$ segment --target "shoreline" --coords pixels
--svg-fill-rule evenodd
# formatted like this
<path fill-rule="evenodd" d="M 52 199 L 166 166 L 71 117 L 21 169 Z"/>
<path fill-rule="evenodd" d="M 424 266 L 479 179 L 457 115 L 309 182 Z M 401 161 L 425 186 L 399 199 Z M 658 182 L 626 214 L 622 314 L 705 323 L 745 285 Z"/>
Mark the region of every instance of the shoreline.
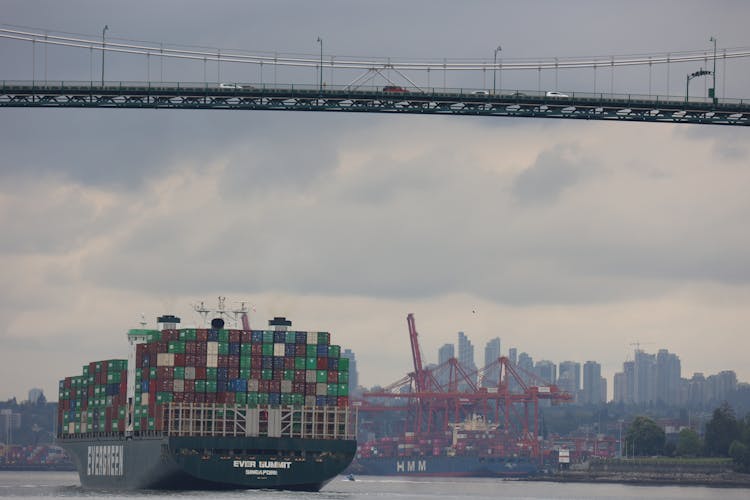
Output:
<path fill-rule="evenodd" d="M 668 473 L 664 474 L 649 472 L 609 473 L 583 472 L 562 473 L 532 477 L 526 479 L 532 481 L 568 483 L 599 483 L 653 486 L 698 486 L 722 488 L 750 488 L 750 474 L 744 474 L 732 472 L 713 474 L 679 473 Z"/>

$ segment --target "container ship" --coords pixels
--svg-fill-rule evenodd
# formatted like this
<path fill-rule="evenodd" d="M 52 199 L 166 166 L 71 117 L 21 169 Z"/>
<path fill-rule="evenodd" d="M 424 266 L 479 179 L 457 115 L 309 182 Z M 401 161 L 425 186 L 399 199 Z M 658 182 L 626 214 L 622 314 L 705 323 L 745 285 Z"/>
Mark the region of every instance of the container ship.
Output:
<path fill-rule="evenodd" d="M 519 478 L 531 476 L 538 472 L 537 461 L 525 454 L 508 450 L 500 444 L 498 426 L 487 424 L 481 416 L 475 415 L 459 424 L 451 424 L 451 429 L 443 436 L 434 435 L 432 439 L 418 439 L 414 433 L 407 433 L 403 436 L 377 439 L 362 444 L 350 469 L 353 473 L 375 475 L 429 476 L 446 477 L 484 477 Z"/>
<path fill-rule="evenodd" d="M 349 405 L 348 390 L 349 360 L 340 356 L 340 346 L 331 344 L 329 332 L 291 331 L 291 322 L 281 316 L 269 321 L 269 330 L 251 330 L 243 313 L 243 329 L 226 329 L 221 318 L 212 319 L 211 328 L 178 328 L 181 319 L 170 315 L 158 318 L 159 329 L 131 329 L 127 335 L 130 346 L 128 358 L 93 362 L 83 366 L 82 374 L 60 380 L 57 441 L 72 458 L 84 487 L 108 489 L 193 489 L 209 490 L 257 488 L 317 491 L 349 465 L 356 451 L 356 408 Z"/>

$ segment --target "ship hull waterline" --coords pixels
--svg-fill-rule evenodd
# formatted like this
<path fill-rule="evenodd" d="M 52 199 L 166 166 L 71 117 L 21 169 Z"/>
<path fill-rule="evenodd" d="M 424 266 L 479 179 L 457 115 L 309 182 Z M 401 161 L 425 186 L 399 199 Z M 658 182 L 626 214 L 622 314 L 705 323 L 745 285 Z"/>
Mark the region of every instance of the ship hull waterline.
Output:
<path fill-rule="evenodd" d="M 172 437 L 160 436 L 127 438 L 123 436 L 60 440 L 59 444 L 65 448 L 75 464 L 83 487 L 107 490 L 134 490 L 139 489 L 186 490 L 272 489 L 318 491 L 349 465 L 356 451 L 356 441 L 289 438 L 249 437 Z"/>

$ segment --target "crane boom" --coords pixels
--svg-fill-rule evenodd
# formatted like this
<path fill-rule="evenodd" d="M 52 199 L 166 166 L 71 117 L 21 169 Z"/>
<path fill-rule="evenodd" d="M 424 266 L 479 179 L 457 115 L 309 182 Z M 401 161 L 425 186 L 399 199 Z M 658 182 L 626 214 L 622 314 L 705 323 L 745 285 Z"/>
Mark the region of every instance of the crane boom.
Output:
<path fill-rule="evenodd" d="M 417 392 L 422 392 L 426 390 L 426 376 L 422 364 L 421 354 L 418 341 L 418 334 L 415 326 L 415 322 L 413 313 L 409 313 L 407 317 L 412 353 L 414 368 L 414 378 Z"/>

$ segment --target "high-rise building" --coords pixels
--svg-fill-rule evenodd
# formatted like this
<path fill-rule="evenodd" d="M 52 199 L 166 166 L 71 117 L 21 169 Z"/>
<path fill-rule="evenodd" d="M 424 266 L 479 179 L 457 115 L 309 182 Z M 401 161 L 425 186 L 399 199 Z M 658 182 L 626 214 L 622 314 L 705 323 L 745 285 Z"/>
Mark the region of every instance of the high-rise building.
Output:
<path fill-rule="evenodd" d="M 35 404 L 40 401 L 39 400 L 43 398 L 43 390 L 38 388 L 33 388 L 29 390 L 28 395 L 28 399 L 29 403 L 34 404 Z"/>
<path fill-rule="evenodd" d="M 475 373 L 477 369 L 474 359 L 474 346 L 464 332 L 458 332 L 458 361 L 462 368 L 469 374 Z M 459 390 L 463 390 L 467 388 L 467 384 L 463 383 L 459 383 Z M 476 384 L 476 379 L 472 381 Z"/>
<path fill-rule="evenodd" d="M 438 365 L 443 365 L 449 361 L 450 359 L 455 357 L 455 348 L 454 344 L 447 343 L 438 349 Z M 437 373 L 437 382 L 442 386 L 446 386 L 449 382 L 449 370 L 442 370 Z"/>
<path fill-rule="evenodd" d="M 601 365 L 594 361 L 586 361 L 583 366 L 583 388 L 581 401 L 585 404 L 599 404 L 605 401 L 606 397 L 602 399 L 602 388 Z"/>
<path fill-rule="evenodd" d="M 529 377 L 524 374 L 524 372 L 533 373 L 534 364 L 533 359 L 529 354 L 525 352 L 521 352 L 518 356 L 518 361 L 517 365 L 521 370 L 519 375 L 525 383 L 529 384 L 530 382 Z M 514 384 L 513 388 L 517 390 L 520 387 Z"/>
<path fill-rule="evenodd" d="M 576 402 L 579 400 L 579 394 L 581 387 L 581 367 L 580 363 L 571 361 L 562 361 L 559 366 L 559 374 L 557 384 L 560 389 L 574 396 Z"/>
<path fill-rule="evenodd" d="M 679 396 L 679 390 L 681 378 L 681 366 L 679 357 L 665 349 L 660 349 L 656 356 L 656 400 L 670 406 L 678 404 Z"/>
<path fill-rule="evenodd" d="M 652 354 L 648 354 L 638 348 L 635 352 L 634 378 L 634 402 L 637 404 L 648 404 L 653 403 L 656 399 L 656 357 Z"/>
<path fill-rule="evenodd" d="M 627 395 L 627 383 L 626 374 L 623 372 L 619 372 L 614 374 L 613 380 L 614 400 L 615 403 L 625 403 Z"/>
<path fill-rule="evenodd" d="M 556 384 L 557 378 L 557 369 L 556 365 L 552 362 L 547 360 L 540 360 L 535 364 L 534 373 L 548 384 Z"/>
<path fill-rule="evenodd" d="M 484 355 L 484 366 L 489 368 L 484 373 L 484 378 L 482 381 L 482 386 L 487 387 L 496 387 L 497 385 L 500 373 L 500 366 L 498 360 L 501 354 L 501 341 L 499 337 L 495 337 L 486 343 Z"/>
<path fill-rule="evenodd" d="M 514 365 L 517 365 L 518 359 L 518 355 L 517 348 L 513 347 L 509 349 L 508 354 L 508 358 L 510 362 Z"/>
<path fill-rule="evenodd" d="M 718 373 L 718 374 L 707 377 L 706 382 L 707 395 L 706 402 L 715 405 L 719 404 L 723 401 L 726 400 L 730 393 L 736 389 L 737 385 L 737 378 L 735 372 L 730 370 L 726 370 Z"/>
<path fill-rule="evenodd" d="M 348 384 L 349 388 L 349 394 L 355 394 L 359 385 L 358 379 L 358 375 L 357 366 L 355 355 L 353 351 L 349 349 L 345 349 L 341 354 L 342 357 L 349 359 L 349 380 Z"/>

